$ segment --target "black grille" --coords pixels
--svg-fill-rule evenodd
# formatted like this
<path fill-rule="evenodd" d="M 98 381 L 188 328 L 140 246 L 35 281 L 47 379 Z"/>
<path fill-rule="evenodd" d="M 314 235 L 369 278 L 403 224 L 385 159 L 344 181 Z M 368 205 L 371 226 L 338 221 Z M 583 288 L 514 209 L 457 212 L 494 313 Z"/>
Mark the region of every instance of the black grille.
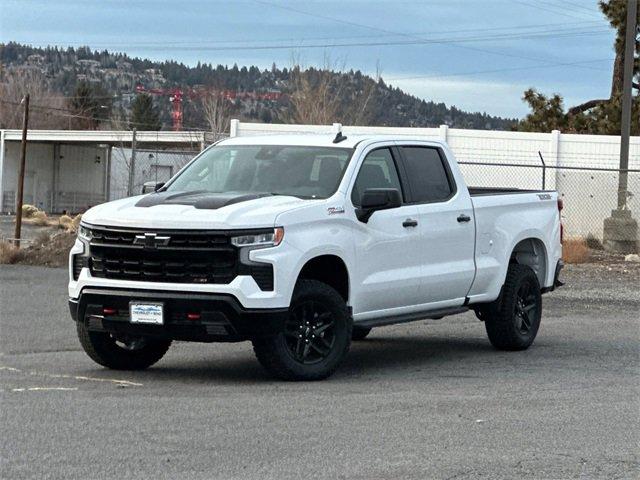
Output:
<path fill-rule="evenodd" d="M 85 257 L 83 257 L 79 255 L 74 255 L 73 258 L 73 278 L 74 280 L 78 280 L 80 274 L 82 269 L 85 265 Z"/>
<path fill-rule="evenodd" d="M 90 267 L 92 276 L 113 279 L 136 280 L 150 282 L 228 284 L 238 275 L 238 254 L 236 248 L 230 244 L 229 235 L 218 232 L 194 231 L 154 231 L 156 239 L 144 237 L 150 232 L 146 230 L 136 230 L 92 228 L 92 238 L 90 244 Z"/>
<path fill-rule="evenodd" d="M 249 274 L 251 275 L 262 291 L 273 291 L 274 287 L 274 280 L 273 269 L 272 265 L 264 265 L 266 266 L 252 267 L 251 266 Z"/>

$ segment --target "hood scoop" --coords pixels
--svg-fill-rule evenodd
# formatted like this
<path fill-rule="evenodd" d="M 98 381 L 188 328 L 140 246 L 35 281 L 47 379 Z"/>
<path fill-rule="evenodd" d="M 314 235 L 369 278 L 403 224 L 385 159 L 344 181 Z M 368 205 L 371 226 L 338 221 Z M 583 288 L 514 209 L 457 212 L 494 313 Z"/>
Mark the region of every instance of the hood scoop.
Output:
<path fill-rule="evenodd" d="M 197 209 L 207 209 L 211 210 L 218 209 L 233 204 L 253 200 L 264 197 L 273 196 L 269 193 L 255 193 L 251 194 L 236 192 L 215 193 L 204 191 L 193 191 L 189 192 L 157 192 L 149 194 L 138 201 L 135 205 L 137 207 L 151 207 L 161 205 L 183 205 L 192 206 Z"/>

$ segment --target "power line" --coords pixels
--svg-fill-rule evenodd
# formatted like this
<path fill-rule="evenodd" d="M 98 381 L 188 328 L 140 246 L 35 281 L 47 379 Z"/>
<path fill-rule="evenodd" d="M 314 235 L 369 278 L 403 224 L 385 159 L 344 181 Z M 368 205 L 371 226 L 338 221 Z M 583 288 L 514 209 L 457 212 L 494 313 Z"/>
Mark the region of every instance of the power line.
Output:
<path fill-rule="evenodd" d="M 573 25 L 578 25 L 601 24 L 602 22 L 591 20 L 582 20 L 573 22 L 562 22 L 508 26 L 485 28 L 478 28 L 451 30 L 434 30 L 418 32 L 407 32 L 402 34 L 396 33 L 384 33 L 380 32 L 376 34 L 339 36 L 332 35 L 326 36 L 302 37 L 298 38 L 287 37 L 263 39 L 236 39 L 184 41 L 143 41 L 134 43 L 136 47 L 155 46 L 184 46 L 204 44 L 257 43 L 286 41 L 297 42 L 303 42 L 311 40 L 336 40 L 340 39 L 389 37 L 409 35 L 426 35 L 446 33 L 454 33 L 487 32 L 505 30 L 517 30 L 550 27 L 565 27 Z M 104 42 L 95 42 L 92 48 L 105 47 L 132 46 L 132 42 L 114 42 L 106 41 Z M 65 45 L 82 47 L 87 46 L 87 42 L 63 42 L 49 41 L 39 43 L 47 43 L 51 44 L 64 43 Z"/>
<path fill-rule="evenodd" d="M 66 108 L 52 107 L 54 106 L 37 105 L 31 104 L 30 109 L 48 110 L 58 112 L 57 115 L 64 117 L 91 120 L 101 122 L 110 122 L 114 120 L 111 118 L 101 117 L 90 115 L 84 115 L 75 113 L 74 111 Z M 203 131 L 208 131 L 210 127 L 187 125 L 182 124 L 186 130 Z M 20 102 L 16 102 L 8 100 L 0 99 L 0 103 L 18 106 L 21 105 Z M 137 122 L 135 124 L 146 126 L 152 126 L 152 124 L 141 124 Z"/>
<path fill-rule="evenodd" d="M 596 12 L 589 9 L 588 13 L 580 11 L 570 10 L 566 10 L 566 6 L 570 2 L 564 2 L 565 5 L 559 5 L 550 1 L 546 0 L 536 0 L 540 3 L 546 4 L 563 12 L 568 11 L 576 13 L 579 15 L 587 15 L 591 18 L 596 18 Z M 584 9 L 584 7 L 576 6 L 581 9 Z M 597 18 L 602 18 L 599 14 Z M 569 4 L 575 7 L 575 4 Z"/>
<path fill-rule="evenodd" d="M 568 0 L 556 0 L 563 4 L 567 4 L 586 11 L 597 14 L 602 15 L 602 12 L 597 8 L 590 8 Z"/>
<path fill-rule="evenodd" d="M 237 51 L 248 50 L 252 51 L 263 50 L 302 49 L 321 49 L 343 47 L 365 47 L 388 46 L 424 45 L 433 44 L 447 44 L 456 47 L 492 53 L 503 56 L 514 56 L 518 58 L 535 60 L 532 58 L 495 52 L 456 44 L 472 42 L 484 42 L 496 40 L 524 40 L 538 38 L 559 38 L 598 35 L 610 33 L 610 28 L 595 29 L 569 32 L 565 30 L 533 32 L 524 34 L 520 33 L 516 34 L 512 33 L 487 36 L 439 38 L 432 39 L 424 38 L 418 38 L 411 40 L 402 40 L 363 42 L 348 42 L 342 43 L 338 42 L 328 43 L 300 44 L 278 44 L 256 45 L 252 46 L 244 45 L 220 46 L 191 46 L 187 48 L 174 46 L 152 47 L 142 48 L 146 50 L 179 50 L 202 51 Z M 534 59 L 539 61 L 542 59 Z"/>
<path fill-rule="evenodd" d="M 312 13 L 292 7 L 281 5 L 262 0 L 253 0 L 255 3 L 285 10 L 316 18 L 319 18 L 339 23 L 380 32 L 394 34 L 400 36 L 422 40 L 422 38 L 411 34 L 399 32 L 394 32 L 386 29 L 358 23 L 338 18 Z M 453 47 L 500 56 L 524 59 L 549 63 L 554 63 L 547 60 L 502 52 L 498 52 L 481 48 L 462 45 L 451 44 Z M 449 43 L 445 41 L 441 42 L 428 42 L 431 43 Z"/>

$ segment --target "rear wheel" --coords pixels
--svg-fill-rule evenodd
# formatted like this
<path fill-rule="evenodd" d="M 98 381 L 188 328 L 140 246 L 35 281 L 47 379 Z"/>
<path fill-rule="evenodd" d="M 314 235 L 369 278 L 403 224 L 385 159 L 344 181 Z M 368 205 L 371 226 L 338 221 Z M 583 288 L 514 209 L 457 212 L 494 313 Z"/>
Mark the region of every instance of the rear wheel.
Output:
<path fill-rule="evenodd" d="M 490 341 L 495 348 L 506 350 L 522 350 L 528 348 L 533 342 L 536 336 L 540 325 L 542 309 L 542 302 L 540 286 L 536 275 L 530 267 L 517 264 L 511 264 L 508 271 L 501 298 L 483 310 L 481 316 L 485 321 L 486 330 Z"/>
<path fill-rule="evenodd" d="M 371 328 L 366 327 L 354 326 L 353 327 L 352 336 L 352 340 L 355 341 L 360 341 L 365 339 L 371 331 Z"/>
<path fill-rule="evenodd" d="M 145 369 L 159 361 L 165 355 L 172 341 L 145 337 L 119 336 L 104 332 L 89 331 L 84 323 L 77 322 L 77 332 L 81 345 L 89 357 L 97 363 L 108 368 L 119 370 L 140 370 Z"/>
<path fill-rule="evenodd" d="M 259 362 L 269 373 L 278 378 L 288 380 L 318 380 L 330 376 L 338 367 L 345 357 L 350 345 L 352 324 L 344 300 L 336 290 L 321 282 L 313 280 L 300 280 L 297 285 L 292 300 L 288 317 L 285 322 L 283 331 L 276 335 L 252 340 L 254 351 Z"/>

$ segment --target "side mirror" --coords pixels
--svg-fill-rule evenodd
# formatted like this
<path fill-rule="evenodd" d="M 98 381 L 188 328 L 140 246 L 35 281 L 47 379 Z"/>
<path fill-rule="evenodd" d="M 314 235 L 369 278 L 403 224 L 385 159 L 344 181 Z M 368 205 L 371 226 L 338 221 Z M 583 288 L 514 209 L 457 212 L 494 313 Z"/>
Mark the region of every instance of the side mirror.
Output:
<path fill-rule="evenodd" d="M 399 190 L 392 188 L 373 188 L 365 190 L 365 191 L 361 199 L 361 205 L 356 211 L 356 216 L 360 222 L 367 223 L 372 214 L 376 211 L 396 208 L 402 206 L 402 199 Z"/>
<path fill-rule="evenodd" d="M 158 190 L 164 186 L 166 182 L 161 182 L 157 183 L 152 181 L 148 182 L 144 182 L 142 189 L 142 194 L 144 194 L 154 192 Z"/>

